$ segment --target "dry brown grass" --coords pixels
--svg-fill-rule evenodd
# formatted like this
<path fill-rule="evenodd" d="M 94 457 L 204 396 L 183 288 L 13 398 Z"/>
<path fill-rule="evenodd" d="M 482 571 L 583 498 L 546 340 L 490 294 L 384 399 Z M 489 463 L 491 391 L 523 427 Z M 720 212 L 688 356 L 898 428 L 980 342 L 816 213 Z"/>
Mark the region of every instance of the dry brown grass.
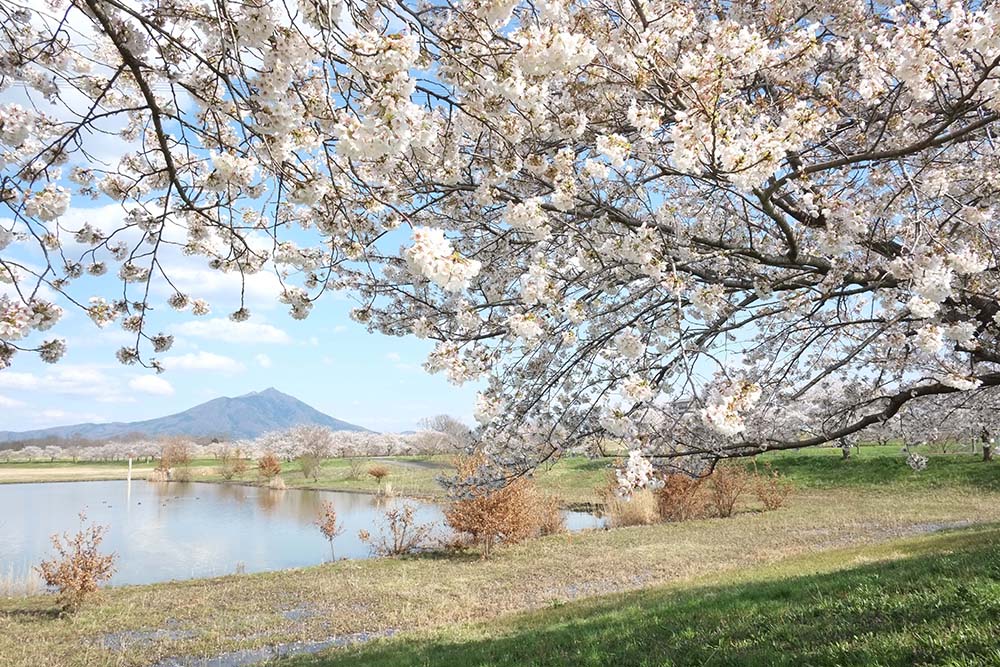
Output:
<path fill-rule="evenodd" d="M 561 511 L 559 500 L 555 496 L 536 491 L 535 507 L 538 536 L 546 536 L 560 534 L 566 532 L 565 520 Z"/>
<path fill-rule="evenodd" d="M 138 667 L 176 656 L 206 656 L 289 641 L 317 639 L 363 631 L 411 630 L 496 617 L 507 612 L 543 607 L 579 597 L 635 589 L 748 567 L 825 549 L 870 544 L 967 522 L 1000 521 L 1000 493 L 939 489 L 915 491 L 799 490 L 795 502 L 781 512 L 740 513 L 727 520 L 712 519 L 550 537 L 499 550 L 490 561 L 438 557 L 339 562 L 301 570 L 109 589 L 71 619 L 48 618 L 51 597 L 0 601 L 0 663 L 6 667 Z M 100 638 L 108 631 L 150 631 L 163 628 L 191 630 L 194 637 L 159 637 L 118 650 L 106 648 Z M 291 619 L 282 613 L 295 608 L 309 609 L 310 617 Z"/>
<path fill-rule="evenodd" d="M 634 492 L 628 497 L 621 497 L 616 494 L 610 494 L 606 499 L 604 505 L 604 514 L 610 527 L 646 526 L 659 522 L 660 518 L 657 499 L 652 491 L 644 489 Z"/>
<path fill-rule="evenodd" d="M 32 466 L 20 464 L 18 465 L 0 466 L 0 483 L 56 482 L 61 481 L 93 481 L 127 479 L 127 465 L 115 466 L 78 464 L 71 466 Z M 151 470 L 147 468 L 134 468 L 133 473 L 133 479 L 144 479 L 149 477 Z"/>

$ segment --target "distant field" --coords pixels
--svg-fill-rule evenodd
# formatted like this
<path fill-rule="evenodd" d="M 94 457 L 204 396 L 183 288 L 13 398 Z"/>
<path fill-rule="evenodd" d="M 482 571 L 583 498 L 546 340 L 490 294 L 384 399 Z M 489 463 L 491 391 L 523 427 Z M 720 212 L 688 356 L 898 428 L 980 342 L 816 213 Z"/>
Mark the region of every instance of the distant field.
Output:
<path fill-rule="evenodd" d="M 754 459 L 741 460 L 739 464 L 760 469 L 767 463 L 802 489 L 881 488 L 889 485 L 897 489 L 961 488 L 1000 491 L 1000 462 L 984 463 L 978 454 L 969 452 L 942 454 L 922 448 L 915 450 L 930 457 L 929 469 L 917 473 L 908 467 L 898 446 L 873 446 L 852 450 L 851 458 L 842 461 L 840 449 L 830 447 L 762 454 Z M 304 477 L 296 461 L 282 463 L 282 477 L 288 487 L 377 492 L 378 484 L 366 471 L 375 464 L 386 465 L 391 471 L 385 481 L 396 494 L 423 497 L 441 497 L 445 492 L 437 479 L 450 473 L 452 457 L 448 456 L 370 457 L 353 463 L 348 459 L 325 460 L 316 479 Z M 567 505 L 601 502 L 598 489 L 606 485 L 613 460 L 571 456 L 538 469 L 534 475 L 540 486 Z M 124 479 L 127 474 L 127 463 L 58 462 L 0 463 L 0 483 L 117 479 Z M 198 459 L 189 466 L 192 481 L 224 482 L 215 459 Z M 154 463 L 134 464 L 132 477 L 143 480 L 154 467 Z M 260 481 L 252 468 L 232 482 L 255 484 Z"/>

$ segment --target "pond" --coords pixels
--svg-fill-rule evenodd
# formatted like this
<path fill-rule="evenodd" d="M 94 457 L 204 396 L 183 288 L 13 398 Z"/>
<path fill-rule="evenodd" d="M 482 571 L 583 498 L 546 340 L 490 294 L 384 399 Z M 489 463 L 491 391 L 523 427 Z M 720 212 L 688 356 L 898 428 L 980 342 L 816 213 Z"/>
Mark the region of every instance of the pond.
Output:
<path fill-rule="evenodd" d="M 357 537 L 361 528 L 375 533 L 387 508 L 403 502 L 415 505 L 417 522 L 442 524 L 442 509 L 433 503 L 404 499 L 387 500 L 360 493 L 302 490 L 280 490 L 228 484 L 106 481 L 0 485 L 0 575 L 16 578 L 30 576 L 31 567 L 52 554 L 50 534 L 78 530 L 78 512 L 86 511 L 88 522 L 109 526 L 101 551 L 118 553 L 112 585 L 137 584 L 316 565 L 329 559 L 329 545 L 314 524 L 324 500 L 333 502 L 345 531 L 334 540 L 337 558 L 370 558 L 370 548 Z M 602 520 L 584 512 L 564 512 L 569 530 L 601 527 Z"/>

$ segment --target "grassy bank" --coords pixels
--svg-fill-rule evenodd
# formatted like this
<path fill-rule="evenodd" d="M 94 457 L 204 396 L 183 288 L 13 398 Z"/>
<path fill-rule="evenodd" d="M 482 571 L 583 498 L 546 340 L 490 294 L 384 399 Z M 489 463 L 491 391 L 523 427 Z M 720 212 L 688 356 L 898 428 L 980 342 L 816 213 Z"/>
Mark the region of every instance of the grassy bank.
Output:
<path fill-rule="evenodd" d="M 512 616 L 498 622 L 460 626 L 282 662 L 282 667 L 424 667 L 461 665 L 471 667 L 557 667 L 675 665 L 811 666 L 874 665 L 1000 665 L 1000 528 L 995 526 L 890 542 L 880 546 L 843 550 L 792 559 L 768 568 L 756 568 L 683 584 L 600 598 Z"/>
<path fill-rule="evenodd" d="M 744 512 L 733 518 L 555 536 L 498 551 L 494 559 L 483 563 L 473 554 L 339 562 L 307 569 L 105 590 L 97 601 L 70 619 L 54 616 L 52 597 L 0 600 L 0 663 L 7 667 L 146 665 L 171 656 L 210 656 L 234 650 L 368 632 L 426 632 L 448 625 L 501 617 L 510 612 L 551 608 L 582 598 L 682 583 L 698 577 L 715 576 L 832 549 L 873 544 L 975 522 L 1000 521 L 1000 493 L 970 493 L 964 489 L 935 489 L 917 492 L 849 488 L 804 490 L 784 509 L 770 513 Z"/>

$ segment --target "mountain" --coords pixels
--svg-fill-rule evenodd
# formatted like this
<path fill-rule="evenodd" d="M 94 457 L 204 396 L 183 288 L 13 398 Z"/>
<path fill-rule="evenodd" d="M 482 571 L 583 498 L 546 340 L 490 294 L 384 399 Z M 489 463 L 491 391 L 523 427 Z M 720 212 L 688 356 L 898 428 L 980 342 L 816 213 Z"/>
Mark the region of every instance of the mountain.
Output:
<path fill-rule="evenodd" d="M 22 432 L 0 431 L 0 443 L 51 437 L 73 437 L 90 440 L 105 440 L 132 434 L 142 434 L 148 437 L 175 435 L 225 437 L 234 439 L 253 438 L 270 431 L 281 430 L 303 424 L 324 426 L 339 431 L 368 431 L 362 427 L 330 417 L 299 400 L 272 388 L 236 397 L 219 397 L 179 413 L 145 421 L 70 425 Z"/>

